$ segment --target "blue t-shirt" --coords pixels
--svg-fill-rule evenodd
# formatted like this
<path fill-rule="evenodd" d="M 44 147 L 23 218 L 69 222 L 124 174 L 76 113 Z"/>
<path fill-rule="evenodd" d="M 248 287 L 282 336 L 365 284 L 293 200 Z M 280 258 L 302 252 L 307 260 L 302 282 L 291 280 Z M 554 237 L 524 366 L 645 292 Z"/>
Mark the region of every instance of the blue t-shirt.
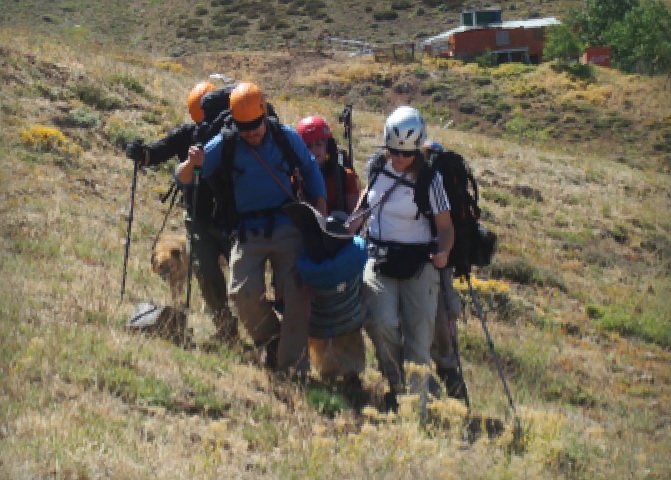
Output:
<path fill-rule="evenodd" d="M 281 150 L 268 129 L 261 144 L 254 148 L 236 136 L 234 159 L 231 174 L 234 187 L 234 196 L 237 210 L 242 214 L 255 211 L 276 208 L 287 202 L 292 188 L 288 163 L 284 158 Z M 298 159 L 300 171 L 305 184 L 307 197 L 312 198 L 327 196 L 324 181 L 317 163 L 300 136 L 290 127 L 282 125 L 282 129 Z M 222 134 L 218 134 L 205 145 L 205 158 L 201 171 L 201 178 L 207 178 L 215 174 L 222 162 L 223 140 Z M 264 228 L 268 219 L 261 218 L 251 218 L 244 221 L 247 228 Z M 275 216 L 275 226 L 291 223 L 288 217 L 279 211 Z M 178 185 L 182 185 L 176 175 Z M 265 164 L 260 161 L 257 154 Z"/>

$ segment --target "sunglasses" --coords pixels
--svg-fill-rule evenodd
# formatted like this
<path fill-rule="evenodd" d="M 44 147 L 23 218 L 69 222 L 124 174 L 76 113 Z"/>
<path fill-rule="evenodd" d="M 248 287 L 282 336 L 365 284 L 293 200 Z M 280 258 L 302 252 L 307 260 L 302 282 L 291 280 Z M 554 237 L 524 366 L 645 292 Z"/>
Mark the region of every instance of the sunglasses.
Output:
<path fill-rule="evenodd" d="M 396 149 L 390 148 L 388 148 L 390 155 L 407 157 L 411 157 L 415 155 L 417 153 L 414 151 L 404 151 Z"/>

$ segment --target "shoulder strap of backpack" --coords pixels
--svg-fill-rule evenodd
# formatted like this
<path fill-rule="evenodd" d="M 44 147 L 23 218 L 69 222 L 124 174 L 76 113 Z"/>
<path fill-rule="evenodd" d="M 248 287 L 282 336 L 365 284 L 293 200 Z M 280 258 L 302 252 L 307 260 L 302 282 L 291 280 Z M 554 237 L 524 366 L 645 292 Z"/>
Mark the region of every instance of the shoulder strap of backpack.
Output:
<path fill-rule="evenodd" d="M 300 161 L 287 136 L 282 128 L 282 124 L 276 116 L 267 116 L 270 132 L 281 151 L 284 159 L 287 163 L 288 167 L 288 175 L 293 177 L 295 182 L 294 184 L 295 194 L 299 200 L 303 200 L 305 191 L 303 179 L 300 170 Z"/>
<path fill-rule="evenodd" d="M 291 145 L 286 135 L 278 118 L 273 116 L 269 116 L 267 117 L 269 128 L 274 140 L 278 145 L 288 166 L 291 173 L 293 173 L 300 165 L 298 157 Z"/>
<path fill-rule="evenodd" d="M 422 214 L 429 220 L 431 233 L 434 238 L 437 234 L 437 229 L 431 206 L 429 195 L 431 186 L 435 173 L 437 167 L 433 153 L 427 160 L 419 172 L 416 179 L 413 199 L 417 206 L 418 210 L 418 215 Z"/>
<path fill-rule="evenodd" d="M 222 137 L 222 158 L 219 166 L 214 174 L 205 179 L 216 201 L 216 209 L 222 217 L 225 227 L 229 232 L 237 226 L 237 221 L 238 217 L 236 208 L 232 178 L 232 174 L 237 133 L 234 129 L 225 126 L 221 131 Z"/>
<path fill-rule="evenodd" d="M 383 169 L 386 161 L 386 157 L 383 150 L 379 150 L 372 155 L 368 160 L 366 170 L 366 172 L 368 179 L 366 190 L 363 195 L 363 199 L 361 207 L 365 209 L 369 208 L 367 196 L 368 191 L 372 188 Z"/>

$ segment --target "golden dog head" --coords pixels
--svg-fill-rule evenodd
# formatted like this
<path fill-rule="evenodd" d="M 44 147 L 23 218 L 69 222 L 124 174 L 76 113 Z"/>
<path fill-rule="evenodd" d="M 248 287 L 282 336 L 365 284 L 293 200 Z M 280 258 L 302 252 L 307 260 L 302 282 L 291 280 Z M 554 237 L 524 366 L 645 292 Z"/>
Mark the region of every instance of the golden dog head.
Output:
<path fill-rule="evenodd" d="M 152 270 L 170 285 L 171 290 L 173 297 L 175 301 L 183 292 L 188 273 L 188 259 L 186 243 L 186 239 L 184 235 L 174 234 L 169 233 L 161 236 L 157 242 L 152 253 L 151 261 L 152 265 Z"/>

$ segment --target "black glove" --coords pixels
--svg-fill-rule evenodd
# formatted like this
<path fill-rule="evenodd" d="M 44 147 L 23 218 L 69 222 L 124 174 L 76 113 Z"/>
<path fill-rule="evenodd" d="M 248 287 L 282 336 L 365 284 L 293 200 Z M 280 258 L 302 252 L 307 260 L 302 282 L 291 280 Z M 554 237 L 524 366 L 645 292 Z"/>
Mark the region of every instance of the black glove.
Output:
<path fill-rule="evenodd" d="M 130 159 L 136 162 L 144 162 L 145 158 L 145 148 L 144 144 L 142 140 L 134 140 L 127 145 L 126 150 L 126 156 Z"/>

